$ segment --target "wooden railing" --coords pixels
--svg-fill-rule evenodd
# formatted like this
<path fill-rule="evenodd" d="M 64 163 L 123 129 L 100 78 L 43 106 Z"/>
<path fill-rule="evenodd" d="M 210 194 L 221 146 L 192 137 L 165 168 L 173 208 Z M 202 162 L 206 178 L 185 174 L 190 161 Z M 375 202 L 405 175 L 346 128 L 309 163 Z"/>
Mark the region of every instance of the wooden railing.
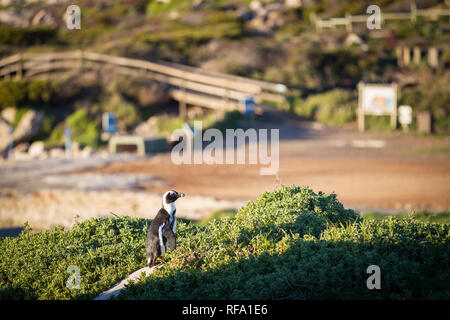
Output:
<path fill-rule="evenodd" d="M 450 16 L 450 8 L 440 9 L 417 9 L 417 8 L 414 2 L 412 2 L 410 12 L 406 12 L 390 13 L 381 12 L 381 22 L 389 20 L 408 20 L 415 22 L 418 17 L 433 18 L 435 19 L 441 16 Z M 352 15 L 348 13 L 343 17 L 337 18 L 323 19 L 319 19 L 313 12 L 310 18 L 311 22 L 312 22 L 317 30 L 321 30 L 327 28 L 334 28 L 338 26 L 344 26 L 349 32 L 352 31 L 353 25 L 355 23 L 366 23 L 368 18 L 371 14 L 363 15 Z"/>
<path fill-rule="evenodd" d="M 272 101 L 282 104 L 287 103 L 283 94 L 287 88 L 281 84 L 277 84 L 241 77 L 229 75 L 183 65 L 163 62 L 153 62 L 144 60 L 134 59 L 78 50 L 79 51 L 42 53 L 32 53 L 16 54 L 0 60 L 0 79 L 7 80 L 14 80 L 38 78 L 53 79 L 81 73 L 81 72 L 111 67 L 114 72 L 130 76 L 144 77 L 170 85 L 173 98 L 183 104 L 194 104 L 208 108 L 221 109 L 242 109 L 241 101 L 249 96 L 253 96 L 257 104 L 263 101 Z"/>

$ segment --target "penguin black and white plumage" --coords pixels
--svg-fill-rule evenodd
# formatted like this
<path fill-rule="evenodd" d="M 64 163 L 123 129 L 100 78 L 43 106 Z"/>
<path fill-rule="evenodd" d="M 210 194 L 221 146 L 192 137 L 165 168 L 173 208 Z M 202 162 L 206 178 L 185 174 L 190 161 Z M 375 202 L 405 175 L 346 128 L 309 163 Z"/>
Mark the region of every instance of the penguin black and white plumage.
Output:
<path fill-rule="evenodd" d="M 165 192 L 162 198 L 162 207 L 159 211 L 149 227 L 147 238 L 147 246 L 146 248 L 148 260 L 148 266 L 150 267 L 154 265 L 157 258 L 164 255 L 168 248 L 173 251 L 176 246 L 176 238 L 175 234 L 176 224 L 176 211 L 175 202 L 178 198 L 186 196 L 183 193 L 179 193 L 173 190 Z"/>

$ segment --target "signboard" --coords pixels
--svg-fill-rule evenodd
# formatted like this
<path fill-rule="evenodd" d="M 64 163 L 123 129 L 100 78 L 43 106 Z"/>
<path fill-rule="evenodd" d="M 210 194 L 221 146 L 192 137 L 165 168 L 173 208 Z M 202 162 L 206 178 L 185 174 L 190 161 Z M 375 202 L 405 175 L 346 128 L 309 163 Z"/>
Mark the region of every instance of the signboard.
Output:
<path fill-rule="evenodd" d="M 358 113 L 358 127 L 360 131 L 365 131 L 365 120 L 364 122 L 365 115 L 377 115 L 375 116 L 387 115 L 391 115 L 391 127 L 395 130 L 397 121 L 397 84 L 366 84 L 361 81 L 358 85 L 358 100 L 359 104 Z"/>
<path fill-rule="evenodd" d="M 109 134 L 113 134 L 117 132 L 117 126 L 116 117 L 115 113 L 110 112 L 106 112 L 103 114 L 102 121 L 102 125 L 103 131 Z"/>
<path fill-rule="evenodd" d="M 252 96 L 247 96 L 246 98 L 242 100 L 243 107 L 244 111 L 244 114 L 250 114 L 250 115 L 254 113 L 255 106 L 254 97 Z"/>
<path fill-rule="evenodd" d="M 412 120 L 412 109 L 411 107 L 406 105 L 401 105 L 398 110 L 399 116 L 399 122 L 402 126 L 404 130 L 408 130 L 408 126 L 411 124 Z"/>

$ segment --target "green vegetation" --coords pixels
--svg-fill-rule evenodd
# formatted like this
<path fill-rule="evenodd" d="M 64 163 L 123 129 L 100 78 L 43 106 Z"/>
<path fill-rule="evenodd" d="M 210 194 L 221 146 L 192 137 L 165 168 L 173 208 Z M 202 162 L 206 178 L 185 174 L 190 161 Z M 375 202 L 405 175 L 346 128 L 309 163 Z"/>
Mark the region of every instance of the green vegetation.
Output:
<path fill-rule="evenodd" d="M 24 46 L 36 45 L 45 43 L 49 42 L 53 42 L 57 34 L 57 30 L 53 28 L 41 27 L 35 27 L 21 28 L 8 26 L 4 25 L 0 25 L 0 43 L 4 44 Z"/>
<path fill-rule="evenodd" d="M 79 109 L 69 116 L 66 121 L 67 126 L 71 128 L 72 132 L 72 137 L 73 141 L 77 141 L 82 146 L 88 145 L 94 147 L 98 147 L 100 140 L 100 129 L 98 125 L 91 117 L 86 109 Z"/>
<path fill-rule="evenodd" d="M 133 128 L 142 121 L 141 117 L 138 110 L 135 105 L 125 100 L 121 95 L 117 93 L 113 93 L 110 99 L 105 102 L 103 102 L 101 106 L 93 106 L 94 111 L 99 108 L 102 112 L 113 112 L 116 114 L 117 124 L 120 130 L 125 131 Z"/>
<path fill-rule="evenodd" d="M 354 33 L 358 36 L 356 43 L 346 44 L 348 33 L 343 27 L 316 33 L 309 16 L 314 12 L 319 18 L 343 17 L 345 13 L 364 14 L 367 5 L 360 1 L 324 0 L 305 2 L 300 9 L 275 11 L 275 20 L 280 22 L 279 28 L 270 28 L 270 18 L 252 20 L 248 0 L 236 0 L 204 1 L 200 4 L 186 0 L 174 0 L 164 3 L 154 0 L 112 1 L 99 4 L 86 0 L 82 0 L 79 4 L 82 9 L 82 29 L 74 31 L 61 26 L 20 28 L 4 25 L 0 26 L 0 55 L 4 56 L 18 52 L 33 52 L 56 50 L 82 49 L 144 59 L 157 59 L 199 66 L 206 64 L 210 69 L 288 85 L 292 94 L 291 111 L 301 116 L 331 125 L 341 125 L 355 120 L 356 108 L 355 88 L 358 81 L 385 82 L 408 76 L 408 85 L 399 89 L 399 104 L 411 105 L 415 114 L 423 110 L 433 111 L 437 134 L 448 133 L 450 129 L 448 64 L 450 60 L 449 37 L 445 31 L 448 20 L 444 17 L 433 19 L 418 18 L 416 22 L 406 21 L 385 21 L 384 28 L 391 36 L 375 37 L 355 27 Z M 33 81 L 28 84 L 21 82 L 0 82 L 0 107 L 15 106 L 22 108 L 34 108 L 41 104 L 50 105 L 55 97 L 60 98 L 61 108 L 67 108 L 56 116 L 55 123 L 61 123 L 62 118 L 80 107 L 73 105 L 73 100 L 84 98 L 88 108 L 100 111 L 108 109 L 118 112 L 119 127 L 123 130 L 131 129 L 143 118 L 160 112 L 161 106 L 148 108 L 138 103 L 139 99 L 123 93 L 119 84 L 115 92 L 103 87 L 99 96 L 65 96 L 46 82 Z M 440 67 L 435 70 L 428 67 L 424 55 L 421 64 L 398 68 L 394 49 L 400 45 L 419 46 L 424 49 L 438 45 Z M 381 118 L 368 120 L 368 129 L 379 130 L 389 129 L 389 122 Z M 392 0 L 381 0 L 371 2 L 380 6 L 383 11 L 392 12 L 400 10 Z M 181 121 L 163 116 L 160 121 L 162 128 L 167 124 L 177 127 Z M 419 6 L 432 8 L 439 6 L 438 0 Z M 49 12 L 54 14 L 64 6 L 56 4 Z M 52 141 L 62 134 L 60 129 L 54 129 Z M 27 5 L 12 5 L 20 9 Z M 99 125 L 99 114 L 94 117 Z M 64 86 L 71 86 L 70 80 Z M 153 91 L 149 95 L 157 96 Z"/>
<path fill-rule="evenodd" d="M 167 253 L 164 257 L 165 265 L 147 278 L 130 285 L 120 294 L 122 299 L 349 299 L 381 299 L 448 298 L 450 272 L 449 225 L 423 222 L 410 218 L 362 219 L 354 211 L 345 209 L 334 194 L 315 193 L 308 188 L 283 186 L 280 190 L 263 193 L 257 200 L 242 207 L 236 215 L 212 219 L 204 225 L 181 221 L 177 229 L 178 245 L 176 250 Z M 0 298 L 54 299 L 93 298 L 130 273 L 145 265 L 145 241 L 149 220 L 125 217 L 84 220 L 70 230 L 56 229 L 37 233 L 29 233 L 29 226 L 18 238 L 1 240 L 0 245 Z M 374 264 L 379 265 L 382 271 L 382 290 L 367 290 L 367 267 Z M 69 275 L 66 271 L 70 265 L 77 265 L 81 270 L 81 288 L 69 290 L 65 285 Z"/>
<path fill-rule="evenodd" d="M 392 216 L 396 218 L 413 219 L 419 221 L 435 223 L 450 224 L 450 212 L 444 212 L 432 213 L 425 211 L 417 211 L 419 212 L 408 213 L 410 214 L 404 213 L 398 213 L 394 215 L 389 215 L 377 212 L 366 212 L 361 215 L 363 219 L 371 219 L 380 220 L 387 219 Z"/>
<path fill-rule="evenodd" d="M 355 96 L 351 91 L 343 89 L 335 89 L 322 93 L 309 95 L 306 99 L 294 98 L 294 102 L 292 108 L 294 113 L 303 117 L 316 120 L 322 123 L 337 125 L 341 125 L 353 121 L 356 115 L 357 101 Z"/>
<path fill-rule="evenodd" d="M 11 106 L 18 107 L 23 107 L 27 105 L 38 105 L 49 104 L 55 97 L 59 89 L 59 85 L 55 82 L 40 80 L 35 80 L 33 81 L 14 81 L 10 82 L 4 81 L 0 81 L 0 109 Z"/>
<path fill-rule="evenodd" d="M 170 135 L 173 131 L 182 127 L 185 122 L 193 126 L 195 121 L 202 121 L 203 125 L 203 130 L 206 130 L 210 128 L 215 128 L 223 132 L 227 129 L 246 128 L 248 124 L 247 122 L 252 120 L 247 116 L 243 115 L 240 111 L 236 110 L 232 111 L 209 113 L 191 120 L 186 120 L 178 116 L 172 116 L 165 114 L 158 116 L 153 124 L 153 126 L 159 135 L 164 136 Z"/>
<path fill-rule="evenodd" d="M 145 219 L 125 218 L 112 218 L 92 219 L 76 225 L 70 231 L 60 228 L 32 234 L 28 225 L 18 238 L 7 238 L 0 241 L 0 299 L 69 299 L 73 298 L 88 299 L 111 286 L 118 280 L 139 268 L 145 261 L 145 253 L 143 249 L 143 236 L 147 227 Z M 79 266 L 82 277 L 82 287 L 78 290 L 69 290 L 65 285 L 69 275 L 66 269 L 71 265 Z"/>

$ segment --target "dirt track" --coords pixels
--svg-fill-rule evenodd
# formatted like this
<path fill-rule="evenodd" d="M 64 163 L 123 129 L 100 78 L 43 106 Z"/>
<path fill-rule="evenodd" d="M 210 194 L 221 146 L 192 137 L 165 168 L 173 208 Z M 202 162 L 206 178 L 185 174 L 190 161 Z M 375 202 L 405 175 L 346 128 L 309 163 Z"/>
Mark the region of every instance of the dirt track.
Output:
<path fill-rule="evenodd" d="M 316 191 L 322 190 L 327 193 L 335 192 L 345 206 L 365 210 L 375 209 L 385 211 L 417 210 L 424 209 L 435 211 L 450 210 L 450 139 L 433 137 L 407 136 L 400 133 L 357 133 L 354 128 L 339 130 L 326 129 L 320 130 L 305 129 L 302 125 L 291 125 L 281 129 L 279 180 L 274 176 L 260 176 L 260 165 L 173 165 L 168 154 L 129 163 L 113 163 L 103 168 L 93 170 L 93 172 L 112 173 L 145 173 L 165 179 L 171 187 L 189 194 L 212 196 L 220 199 L 239 200 L 252 200 L 264 191 L 271 191 L 279 184 L 308 185 Z M 383 141 L 386 146 L 379 148 L 365 147 L 365 141 Z M 148 190 L 161 192 L 168 187 L 149 187 Z"/>
<path fill-rule="evenodd" d="M 316 124 L 288 121 L 281 123 L 270 122 L 272 126 L 280 129 L 280 156 L 278 176 L 260 176 L 260 165 L 176 165 L 171 162 L 170 153 L 145 158 L 117 159 L 112 157 L 107 161 L 91 163 L 55 161 L 4 163 L 0 166 L 0 228 L 20 227 L 27 220 L 34 229 L 45 229 L 56 225 L 71 226 L 74 221 L 110 215 L 111 213 L 151 218 L 159 207 L 161 194 L 171 188 L 187 193 L 188 197 L 180 205 L 179 209 L 180 218 L 201 219 L 221 208 L 237 208 L 246 202 L 257 198 L 262 192 L 273 190 L 281 184 L 288 185 L 292 184 L 309 186 L 315 191 L 334 192 L 345 206 L 363 211 L 402 212 L 415 210 L 450 211 L 450 137 L 428 137 L 395 133 L 358 133 L 354 127 L 339 129 L 324 128 Z M 148 175 L 149 179 L 142 180 L 132 176 L 124 177 L 123 173 Z M 129 179 L 139 182 L 133 187 L 126 187 Z"/>

